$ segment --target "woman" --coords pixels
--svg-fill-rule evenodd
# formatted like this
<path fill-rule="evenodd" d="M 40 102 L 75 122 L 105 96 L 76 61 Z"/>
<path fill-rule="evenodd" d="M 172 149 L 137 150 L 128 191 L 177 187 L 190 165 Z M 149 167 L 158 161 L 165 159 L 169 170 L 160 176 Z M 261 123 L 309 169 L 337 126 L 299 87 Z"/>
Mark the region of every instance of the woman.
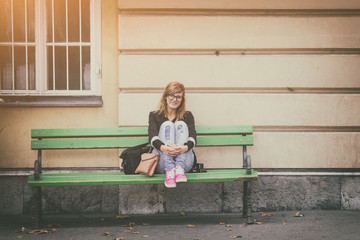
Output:
<path fill-rule="evenodd" d="M 196 134 L 194 118 L 190 111 L 186 111 L 185 104 L 185 90 L 184 85 L 178 82 L 171 82 L 166 86 L 158 107 L 156 111 L 150 112 L 149 117 L 149 126 L 148 130 L 150 143 L 155 148 L 153 153 L 160 152 L 160 159 L 156 171 L 158 173 L 165 173 L 165 186 L 169 188 L 175 188 L 177 182 L 186 182 L 187 180 L 185 173 L 190 171 L 194 162 L 194 154 L 192 150 L 196 143 Z"/>

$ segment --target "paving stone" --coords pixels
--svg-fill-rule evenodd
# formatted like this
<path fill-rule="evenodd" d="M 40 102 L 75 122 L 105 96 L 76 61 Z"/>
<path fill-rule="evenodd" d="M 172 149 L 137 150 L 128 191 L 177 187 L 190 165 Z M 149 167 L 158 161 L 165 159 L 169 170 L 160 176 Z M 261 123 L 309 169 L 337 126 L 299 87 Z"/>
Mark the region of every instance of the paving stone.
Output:
<path fill-rule="evenodd" d="M 144 185 L 138 184 L 140 185 L 119 185 L 119 214 L 147 214 L 162 213 L 164 212 L 163 201 L 164 192 L 164 188 L 163 184 L 158 184 Z"/>
<path fill-rule="evenodd" d="M 116 213 L 118 212 L 119 204 L 119 186 L 117 185 L 104 185 L 106 186 L 102 186 L 102 202 L 101 211 L 105 213 Z"/>
<path fill-rule="evenodd" d="M 0 200 L 0 215 L 14 215 L 23 214 L 23 178 L 21 177 L 16 177 L 11 176 L 7 177 L 1 177 L 0 182 L 0 191 L 1 195 Z"/>
<path fill-rule="evenodd" d="M 186 212 L 194 212 L 213 213 L 222 212 L 222 183 L 189 183 L 181 184 L 181 183 L 176 185 L 178 187 L 172 189 L 168 188 L 166 190 L 166 195 L 165 208 L 167 213 Z"/>
<path fill-rule="evenodd" d="M 257 211 L 274 211 L 304 209 L 304 210 L 317 209 L 329 210 L 330 209 L 339 209 L 340 203 L 340 181 L 339 177 L 324 177 L 302 176 L 261 176 L 258 181 L 254 182 L 252 189 L 253 209 Z"/>
<path fill-rule="evenodd" d="M 342 209 L 347 210 L 360 210 L 360 178 L 358 177 L 347 177 L 342 179 L 341 195 L 341 199 Z"/>
<path fill-rule="evenodd" d="M 52 213 L 99 213 L 101 212 L 102 190 L 101 186 L 58 186 L 54 187 L 42 187 L 42 200 L 43 210 L 45 214 Z"/>

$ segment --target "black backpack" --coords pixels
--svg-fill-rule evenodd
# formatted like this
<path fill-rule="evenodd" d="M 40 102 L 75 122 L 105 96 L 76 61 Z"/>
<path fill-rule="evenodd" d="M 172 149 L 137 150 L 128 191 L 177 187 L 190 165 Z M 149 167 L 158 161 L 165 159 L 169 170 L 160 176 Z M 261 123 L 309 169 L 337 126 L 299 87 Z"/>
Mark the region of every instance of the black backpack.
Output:
<path fill-rule="evenodd" d="M 141 155 L 144 153 L 150 152 L 151 151 L 151 147 L 146 145 L 150 144 L 148 143 L 147 143 L 135 146 L 126 149 L 121 153 L 120 158 L 124 161 L 122 161 L 121 165 L 124 170 L 125 174 L 129 175 L 130 174 L 135 174 L 135 171 L 139 164 L 141 160 Z"/>

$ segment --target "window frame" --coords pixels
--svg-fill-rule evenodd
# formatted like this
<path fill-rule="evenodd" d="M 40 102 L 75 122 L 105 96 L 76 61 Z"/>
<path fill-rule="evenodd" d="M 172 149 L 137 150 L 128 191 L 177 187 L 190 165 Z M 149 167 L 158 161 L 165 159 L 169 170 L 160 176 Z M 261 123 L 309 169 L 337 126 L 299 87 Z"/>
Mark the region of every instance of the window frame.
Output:
<path fill-rule="evenodd" d="M 90 78 L 91 90 L 47 90 L 47 59 L 46 50 L 47 46 L 46 39 L 46 8 L 45 1 L 41 0 L 35 0 L 35 58 L 36 90 L 14 90 L 15 86 L 10 90 L 0 90 L 0 106 L 102 106 L 102 80 L 101 57 L 101 0 L 90 0 L 90 44 L 91 48 L 90 55 Z M 13 47 L 18 44 L 14 42 L 11 42 Z M 26 41 L 24 45 L 29 44 Z"/>

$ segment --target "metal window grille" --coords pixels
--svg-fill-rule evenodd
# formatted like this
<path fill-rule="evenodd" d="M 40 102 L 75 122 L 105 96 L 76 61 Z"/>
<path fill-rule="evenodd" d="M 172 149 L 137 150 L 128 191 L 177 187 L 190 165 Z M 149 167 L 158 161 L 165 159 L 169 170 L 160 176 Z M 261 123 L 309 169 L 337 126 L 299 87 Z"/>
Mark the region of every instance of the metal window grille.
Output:
<path fill-rule="evenodd" d="M 94 20 L 95 11 L 100 15 L 95 5 L 100 5 L 100 0 L 0 0 L 0 52 L 0 94 L 38 95 L 84 95 L 100 93 L 96 88 L 100 84 L 94 84 L 97 69 L 99 65 L 94 59 L 99 50 L 99 45 L 94 51 L 94 27 L 100 27 Z"/>

